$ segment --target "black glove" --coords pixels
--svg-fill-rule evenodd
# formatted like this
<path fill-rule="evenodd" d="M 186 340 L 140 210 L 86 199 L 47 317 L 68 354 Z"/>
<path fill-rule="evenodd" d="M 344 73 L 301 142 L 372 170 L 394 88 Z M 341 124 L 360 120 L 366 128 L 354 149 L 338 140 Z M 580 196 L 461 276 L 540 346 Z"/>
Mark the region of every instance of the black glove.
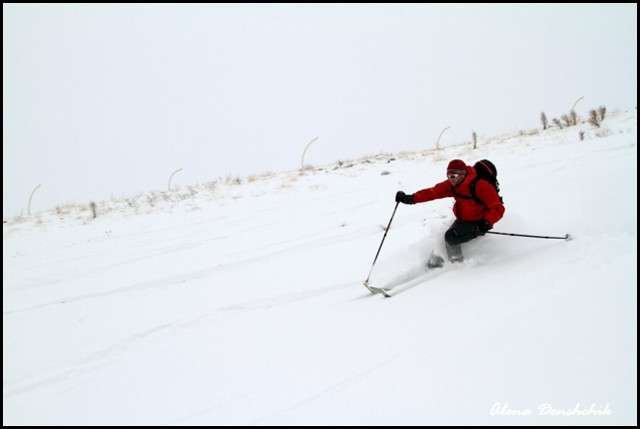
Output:
<path fill-rule="evenodd" d="M 404 204 L 414 204 L 414 199 L 412 194 L 407 195 L 404 191 L 399 191 L 396 193 L 395 200 L 397 202 L 401 202 Z"/>
<path fill-rule="evenodd" d="M 480 235 L 485 235 L 492 227 L 489 222 L 485 219 L 483 219 L 477 223 L 477 228 L 479 236 Z"/>

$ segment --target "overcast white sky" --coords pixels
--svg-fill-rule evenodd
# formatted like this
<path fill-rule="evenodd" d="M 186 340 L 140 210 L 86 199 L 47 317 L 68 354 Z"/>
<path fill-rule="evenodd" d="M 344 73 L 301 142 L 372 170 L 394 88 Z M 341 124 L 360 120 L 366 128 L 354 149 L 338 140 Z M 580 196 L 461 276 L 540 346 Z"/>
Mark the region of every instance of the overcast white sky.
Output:
<path fill-rule="evenodd" d="M 593 107 L 634 108 L 637 102 L 637 4 L 589 5 L 265 5 L 3 5 L 3 216 L 25 213 L 32 188 L 43 184 L 33 197 L 32 212 L 72 202 L 81 203 L 166 188 L 170 173 L 181 167 L 172 184 L 183 187 L 224 177 L 299 168 L 306 143 L 318 137 L 306 154 L 305 163 L 317 165 L 374 153 L 431 148 L 444 128 L 450 126 L 440 141 L 445 145 L 470 140 L 473 130 L 481 137 L 540 126 L 541 111 L 550 118 L 568 113 L 577 98 L 584 96 L 575 109 L 583 117 Z"/>

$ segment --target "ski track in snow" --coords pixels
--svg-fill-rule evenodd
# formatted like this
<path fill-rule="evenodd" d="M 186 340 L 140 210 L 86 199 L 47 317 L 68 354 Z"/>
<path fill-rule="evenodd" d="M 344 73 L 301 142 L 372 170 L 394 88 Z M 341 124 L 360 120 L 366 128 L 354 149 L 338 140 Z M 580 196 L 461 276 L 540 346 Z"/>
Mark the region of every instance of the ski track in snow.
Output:
<path fill-rule="evenodd" d="M 444 148 L 434 159 L 418 154 L 340 169 L 282 175 L 220 191 L 217 199 L 199 199 L 154 213 L 136 215 L 115 211 L 93 220 L 59 220 L 54 213 L 39 214 L 34 221 L 4 224 L 3 301 L 3 424 L 51 424 L 380 425 L 403 424 L 564 425 L 635 424 L 637 417 L 637 137 L 635 111 L 611 113 L 598 137 L 589 125 L 525 136 L 504 137 L 483 145 L 474 153 L 468 146 Z M 410 206 L 399 206 L 370 279 L 370 286 L 393 288 L 390 298 L 373 295 L 362 286 L 384 233 L 398 188 L 410 192 L 441 182 L 447 161 L 458 156 L 468 162 L 487 157 L 496 163 L 507 212 L 494 231 L 550 235 L 572 234 L 572 240 L 545 240 L 488 235 L 464 245 L 465 262 L 427 273 L 422 268 L 432 250 L 443 255 L 442 236 L 451 221 L 451 199 Z M 547 402 L 560 409 L 610 406 L 611 416 L 540 416 L 536 408 Z M 533 411 L 531 416 L 490 415 L 495 403 Z M 583 143 L 576 138 L 579 127 L 589 132 Z"/>

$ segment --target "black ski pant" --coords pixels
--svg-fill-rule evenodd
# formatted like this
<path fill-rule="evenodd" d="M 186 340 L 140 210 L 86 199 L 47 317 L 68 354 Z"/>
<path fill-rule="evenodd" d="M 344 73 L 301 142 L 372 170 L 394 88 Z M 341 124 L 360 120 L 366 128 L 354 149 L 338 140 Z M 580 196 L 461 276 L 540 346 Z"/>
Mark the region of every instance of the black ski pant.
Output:
<path fill-rule="evenodd" d="M 467 222 L 456 220 L 445 233 L 445 242 L 450 246 L 455 246 L 469 241 L 483 234 L 480 233 L 478 227 L 478 222 Z"/>

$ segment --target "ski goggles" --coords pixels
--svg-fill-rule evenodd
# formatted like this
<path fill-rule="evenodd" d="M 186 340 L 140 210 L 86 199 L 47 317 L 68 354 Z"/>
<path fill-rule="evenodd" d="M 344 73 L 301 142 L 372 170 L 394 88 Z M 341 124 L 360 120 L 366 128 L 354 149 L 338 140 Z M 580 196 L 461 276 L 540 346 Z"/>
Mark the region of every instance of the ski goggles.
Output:
<path fill-rule="evenodd" d="M 448 173 L 447 176 L 448 179 L 455 179 L 459 177 L 465 175 L 461 173 Z"/>

